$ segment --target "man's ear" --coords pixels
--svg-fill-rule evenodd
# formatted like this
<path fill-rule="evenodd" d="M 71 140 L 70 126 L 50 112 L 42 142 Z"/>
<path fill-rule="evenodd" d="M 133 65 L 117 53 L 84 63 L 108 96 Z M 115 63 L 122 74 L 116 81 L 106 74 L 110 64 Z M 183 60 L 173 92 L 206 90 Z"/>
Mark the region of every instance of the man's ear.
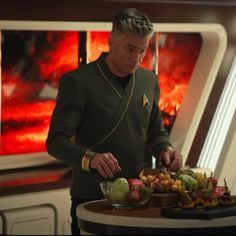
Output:
<path fill-rule="evenodd" d="M 111 49 L 113 42 L 113 40 L 112 35 L 109 35 L 108 40 L 108 44 Z"/>

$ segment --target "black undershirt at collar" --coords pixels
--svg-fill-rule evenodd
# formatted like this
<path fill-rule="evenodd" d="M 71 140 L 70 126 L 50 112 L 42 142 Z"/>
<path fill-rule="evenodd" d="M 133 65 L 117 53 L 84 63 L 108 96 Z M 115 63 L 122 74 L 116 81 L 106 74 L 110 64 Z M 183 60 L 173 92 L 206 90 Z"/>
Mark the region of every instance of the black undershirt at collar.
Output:
<path fill-rule="evenodd" d="M 120 77 L 113 74 L 114 78 L 116 78 L 116 79 L 124 90 L 126 88 L 129 81 L 131 77 L 131 75 L 126 76 L 124 77 Z"/>
<path fill-rule="evenodd" d="M 124 90 L 125 90 L 129 81 L 131 77 L 131 74 L 128 75 L 123 77 L 120 77 L 112 73 L 109 68 L 106 62 L 104 63 L 107 68 L 111 73 L 113 76 L 118 82 Z"/>

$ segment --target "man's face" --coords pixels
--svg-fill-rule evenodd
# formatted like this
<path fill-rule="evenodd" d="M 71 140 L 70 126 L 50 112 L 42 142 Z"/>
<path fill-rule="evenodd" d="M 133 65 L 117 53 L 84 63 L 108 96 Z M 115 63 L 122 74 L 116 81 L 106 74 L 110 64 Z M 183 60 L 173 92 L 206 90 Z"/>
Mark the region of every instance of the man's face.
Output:
<path fill-rule="evenodd" d="M 110 38 L 109 39 L 109 44 L 110 50 L 109 52 L 112 63 L 116 73 L 118 72 L 119 76 L 125 76 L 134 72 L 140 64 L 142 61 L 144 57 L 149 43 L 150 37 L 150 36 L 143 37 L 137 36 L 133 34 L 127 33 L 123 33 L 121 34 L 112 34 Z"/>

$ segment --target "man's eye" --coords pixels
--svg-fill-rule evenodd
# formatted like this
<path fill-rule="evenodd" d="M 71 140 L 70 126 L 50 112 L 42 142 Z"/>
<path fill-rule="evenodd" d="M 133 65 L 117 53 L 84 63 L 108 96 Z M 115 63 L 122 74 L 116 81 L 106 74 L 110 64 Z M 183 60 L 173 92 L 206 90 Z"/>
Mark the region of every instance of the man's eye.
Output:
<path fill-rule="evenodd" d="M 141 50 L 140 53 L 141 54 L 145 53 L 146 50 Z"/>
<path fill-rule="evenodd" d="M 128 48 L 128 51 L 131 53 L 135 52 L 135 49 L 133 48 Z"/>

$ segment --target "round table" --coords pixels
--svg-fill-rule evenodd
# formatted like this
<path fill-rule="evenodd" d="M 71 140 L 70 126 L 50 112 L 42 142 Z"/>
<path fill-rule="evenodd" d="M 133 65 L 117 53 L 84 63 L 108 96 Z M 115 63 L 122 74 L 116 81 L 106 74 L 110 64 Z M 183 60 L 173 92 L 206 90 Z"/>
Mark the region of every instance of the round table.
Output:
<path fill-rule="evenodd" d="M 236 215 L 211 219 L 174 219 L 163 217 L 161 215 L 161 208 L 149 205 L 136 209 L 114 209 L 107 200 L 98 200 L 80 204 L 77 208 L 77 213 L 78 223 L 82 234 L 96 234 L 101 235 L 105 234 L 110 235 L 152 235 L 215 235 L 235 235 L 236 229 Z"/>

